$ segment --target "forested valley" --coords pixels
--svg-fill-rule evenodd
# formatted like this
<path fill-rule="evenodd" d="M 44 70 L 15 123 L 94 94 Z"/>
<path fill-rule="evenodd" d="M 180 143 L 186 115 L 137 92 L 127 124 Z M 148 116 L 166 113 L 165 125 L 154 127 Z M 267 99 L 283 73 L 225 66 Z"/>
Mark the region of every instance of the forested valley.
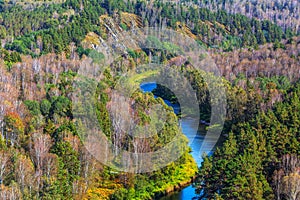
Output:
<path fill-rule="evenodd" d="M 299 6 L 297 0 L 290 3 L 246 3 L 245 9 L 228 12 L 235 2 L 244 5 L 244 1 L 225 2 L 213 1 L 198 1 L 166 2 L 158 1 L 86 0 L 44 1 L 25 2 L 0 0 L 0 138 L 0 199 L 156 199 L 195 180 L 193 184 L 198 199 L 300 199 L 300 63 Z M 195 90 L 199 105 L 201 119 L 209 123 L 211 115 L 211 103 L 208 85 L 203 77 L 212 75 L 204 71 L 195 70 L 187 58 L 183 62 L 180 54 L 174 52 L 181 49 L 177 46 L 163 42 L 156 38 L 147 38 L 147 42 L 167 50 L 121 48 L 122 56 L 99 72 L 97 70 L 105 55 L 99 51 L 112 39 L 117 44 L 125 31 L 135 31 L 143 27 L 169 28 L 196 41 L 213 60 L 221 74 L 221 84 L 226 90 L 227 105 L 221 143 L 210 156 L 204 155 L 204 160 L 199 169 L 191 154 L 187 139 L 178 125 L 178 120 L 184 116 L 177 115 L 159 98 L 155 98 L 153 94 L 135 90 L 129 98 L 115 92 L 116 87 L 125 72 L 135 72 L 127 84 L 129 89 L 157 71 L 141 72 L 136 70 L 139 65 L 149 64 L 153 58 L 184 75 Z M 123 149 L 142 154 L 160 149 L 176 136 L 183 152 L 182 156 L 167 166 L 151 172 L 134 171 L 120 172 L 100 162 L 86 149 L 81 136 L 85 134 L 83 126 L 75 117 L 74 109 L 81 112 L 95 112 L 97 122 L 103 133 L 113 145 L 116 154 Z M 154 132 L 151 123 L 160 126 L 160 118 L 149 118 L 150 107 L 159 103 L 166 111 L 165 123 L 162 129 L 149 139 L 136 138 L 129 134 L 131 125 L 147 126 L 150 133 Z M 88 80 L 80 86 L 87 91 L 95 90 L 92 106 L 83 109 L 74 103 L 73 95 L 77 90 L 74 84 L 80 75 L 79 70 L 101 77 L 96 82 Z M 126 113 L 115 114 L 122 110 L 130 110 L 130 119 Z M 80 93 L 78 98 L 83 98 L 86 94 Z M 171 100 L 177 98 L 164 94 Z M 116 157 L 116 165 L 122 162 Z"/>

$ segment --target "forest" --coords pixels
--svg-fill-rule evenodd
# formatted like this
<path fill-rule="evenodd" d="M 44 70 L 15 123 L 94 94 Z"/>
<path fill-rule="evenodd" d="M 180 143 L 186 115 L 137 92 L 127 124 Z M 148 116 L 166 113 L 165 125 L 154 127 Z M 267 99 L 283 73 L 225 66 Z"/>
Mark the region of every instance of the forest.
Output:
<path fill-rule="evenodd" d="M 139 0 L 135 1 L 105 0 L 27 1 L 0 1 L 0 199 L 156 199 L 192 183 L 198 199 L 271 199 L 300 200 L 300 98 L 300 59 L 299 2 L 284 3 L 280 1 L 260 3 L 256 1 L 192 1 L 168 2 Z M 188 58 L 182 62 L 179 46 L 161 41 L 153 36 L 146 41 L 167 50 L 122 48 L 122 56 L 99 71 L 105 56 L 101 51 L 110 40 L 118 44 L 126 31 L 135 31 L 144 27 L 167 28 L 193 39 L 211 58 L 220 72 L 222 85 L 226 90 L 227 103 L 225 121 L 222 133 L 222 140 L 212 155 L 204 155 L 200 168 L 192 157 L 187 137 L 183 134 L 178 122 L 183 116 L 175 114 L 162 98 L 178 104 L 176 96 L 160 86 L 151 94 L 136 90 L 128 97 L 116 92 L 116 87 L 122 80 L 122 73 L 134 72 L 126 87 L 132 88 L 158 71 L 139 71 L 137 66 L 142 66 L 156 60 L 181 73 L 189 82 L 195 91 L 199 106 L 200 121 L 210 122 L 212 102 L 209 89 L 204 77 L 212 74 L 194 69 Z M 124 150 L 132 152 L 136 155 L 158 150 L 176 138 L 182 152 L 180 157 L 166 166 L 150 172 L 144 172 L 138 167 L 131 171 L 119 171 L 100 162 L 87 148 L 82 138 L 87 134 L 83 123 L 93 123 L 77 120 L 83 113 L 94 113 L 102 135 L 108 138 L 113 147 L 115 155 Z M 161 105 L 166 112 L 164 116 L 166 122 L 158 132 L 153 129 L 162 124 L 160 117 L 149 118 L 149 112 L 153 105 Z M 80 100 L 86 98 L 87 93 L 78 93 L 76 83 L 85 91 L 94 91 L 85 107 L 74 102 L 74 92 Z M 136 132 L 145 132 L 143 125 L 152 136 L 148 139 L 132 137 Z M 82 71 L 101 77 L 97 79 L 85 79 L 78 83 Z M 116 155 L 113 161 L 115 166 L 120 166 L 123 160 Z M 233 11 L 229 9 L 236 4 L 244 5 Z M 129 113 L 119 112 L 127 109 Z"/>
<path fill-rule="evenodd" d="M 252 1 L 240 0 L 224 1 L 226 0 L 221 1 L 211 0 L 192 0 L 194 1 L 182 0 L 190 5 L 192 3 L 200 7 L 204 7 L 210 10 L 216 11 L 221 9 L 225 10 L 230 13 L 239 13 L 251 18 L 257 18 L 261 20 L 267 19 L 276 23 L 284 29 L 291 29 L 299 33 L 299 12 L 300 6 L 299 1 L 285 1 L 277 0 L 273 1 L 267 0 L 262 1 L 258 0 Z"/>

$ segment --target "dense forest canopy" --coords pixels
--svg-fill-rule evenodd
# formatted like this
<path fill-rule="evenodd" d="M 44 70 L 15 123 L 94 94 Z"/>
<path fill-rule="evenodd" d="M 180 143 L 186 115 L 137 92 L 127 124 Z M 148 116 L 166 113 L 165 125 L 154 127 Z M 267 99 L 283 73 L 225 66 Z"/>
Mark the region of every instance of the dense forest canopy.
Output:
<path fill-rule="evenodd" d="M 59 53 L 63 51 L 70 52 L 70 43 L 74 42 L 78 47 L 87 33 L 94 32 L 104 38 L 105 37 L 99 28 L 99 16 L 105 14 L 114 15 L 122 20 L 121 12 L 126 12 L 133 13 L 139 16 L 141 25 L 146 26 L 167 26 L 196 38 L 200 42 L 207 46 L 229 50 L 236 48 L 251 46 L 256 47 L 267 42 L 279 42 L 284 38 L 288 38 L 295 33 L 289 30 L 284 31 L 278 26 L 269 21 L 260 21 L 256 19 L 251 19 L 239 14 L 229 14 L 222 10 L 213 12 L 205 8 L 196 8 L 192 6 L 186 6 L 167 3 L 165 4 L 158 1 L 153 2 L 141 1 L 134 2 L 132 1 L 124 2 L 120 0 L 90 1 L 78 1 L 68 0 L 61 4 L 53 4 L 40 6 L 32 10 L 25 10 L 20 6 L 7 7 L 1 14 L 1 37 L 6 49 L 14 50 L 20 53 L 35 56 L 52 52 Z M 121 27 L 126 29 L 126 23 L 122 23 Z"/>
<path fill-rule="evenodd" d="M 298 32 L 299 7 L 296 0 L 289 4 L 276 1 L 272 4 L 267 1 L 261 4 L 254 1 L 248 4 L 244 10 L 227 11 L 238 1 L 198 1 L 177 3 L 156 1 L 90 0 L 67 0 L 63 1 L 0 1 L 0 135 L 0 199 L 152 199 L 179 188 L 197 176 L 194 185 L 200 199 L 300 199 L 300 143 L 299 118 L 300 38 Z M 188 58 L 183 59 L 178 53 L 180 47 L 161 41 L 153 36 L 146 41 L 162 47 L 166 51 L 142 48 L 134 49 L 122 48 L 122 56 L 100 71 L 96 71 L 106 55 L 99 51 L 111 40 L 117 44 L 124 32 L 137 30 L 147 26 L 159 28 L 167 27 L 196 41 L 207 53 L 215 63 L 222 76 L 221 85 L 226 89 L 227 113 L 222 133 L 224 141 L 211 157 L 205 157 L 200 170 L 189 152 L 188 141 L 181 131 L 178 121 L 179 116 L 159 98 L 154 98 L 153 94 L 136 91 L 126 98 L 114 90 L 123 73 L 133 72 L 134 79 L 128 82 L 129 87 L 158 72 L 146 72 L 137 67 L 156 61 L 180 72 L 189 82 L 194 89 L 198 100 L 201 120 L 209 122 L 211 115 L 211 96 L 204 78 L 209 73 L 194 69 Z M 157 171 L 142 173 L 138 170 L 131 172 L 120 172 L 99 162 L 86 148 L 81 137 L 85 132 L 83 124 L 74 118 L 74 106 L 81 112 L 95 112 L 97 121 L 103 133 L 114 147 L 114 153 L 124 150 L 131 150 L 137 154 L 156 150 L 167 144 L 176 136 L 184 152 L 180 158 Z M 152 124 L 158 126 L 162 123 L 158 117 L 153 121 L 149 118 L 150 106 L 160 104 L 166 110 L 165 123 L 162 129 L 148 140 L 132 137 L 126 124 L 146 126 L 153 132 Z M 71 100 L 76 89 L 74 85 L 80 68 L 93 75 L 99 75 L 99 79 L 88 79 L 80 84 L 87 91 L 95 90 L 91 106 L 82 109 Z M 160 86 L 154 93 L 177 103 L 176 96 Z M 115 114 L 124 109 L 130 111 L 131 119 L 125 113 Z M 115 165 L 121 162 L 116 155 Z M 82 93 L 79 97 L 84 98 L 86 94 Z"/>
<path fill-rule="evenodd" d="M 205 190 L 205 197 L 212 198 L 217 196 L 221 199 L 299 199 L 299 169 L 300 165 L 299 154 L 300 153 L 299 138 L 300 138 L 298 129 L 299 121 L 298 111 L 299 107 L 299 83 L 292 87 L 285 96 L 285 101 L 275 104 L 273 108 L 265 112 L 260 112 L 253 118 L 246 122 L 238 123 L 229 134 L 229 138 L 220 149 L 218 149 L 213 157 L 206 158 L 199 172 L 199 181 L 196 182 L 197 187 Z M 293 114 L 288 115 L 289 112 Z"/>
<path fill-rule="evenodd" d="M 216 11 L 221 10 L 225 10 L 230 13 L 239 13 L 251 18 L 256 18 L 262 20 L 269 20 L 274 22 L 281 26 L 284 29 L 291 29 L 299 33 L 300 29 L 299 25 L 299 19 L 300 5 L 299 1 L 295 0 L 288 1 L 276 0 L 256 0 L 252 1 L 240 0 L 233 0 L 229 1 L 223 0 L 192 0 L 194 1 L 186 0 L 181 1 L 188 4 L 193 3 L 198 6 L 207 8 L 210 10 Z"/>

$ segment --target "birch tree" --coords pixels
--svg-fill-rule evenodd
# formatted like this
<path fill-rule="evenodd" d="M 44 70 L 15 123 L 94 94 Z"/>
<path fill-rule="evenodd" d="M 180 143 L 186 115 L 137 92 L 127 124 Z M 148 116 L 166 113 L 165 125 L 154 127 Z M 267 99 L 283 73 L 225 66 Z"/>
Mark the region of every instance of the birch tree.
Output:
<path fill-rule="evenodd" d="M 0 150 L 0 180 L 1 184 L 0 185 L 1 185 L 10 166 L 10 154 L 7 152 L 3 150 Z"/>

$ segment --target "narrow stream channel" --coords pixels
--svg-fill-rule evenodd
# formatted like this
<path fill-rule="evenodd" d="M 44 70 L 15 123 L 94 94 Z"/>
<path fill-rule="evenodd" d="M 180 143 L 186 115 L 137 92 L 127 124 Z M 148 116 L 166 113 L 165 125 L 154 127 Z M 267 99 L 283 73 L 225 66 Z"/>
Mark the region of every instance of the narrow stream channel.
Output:
<path fill-rule="evenodd" d="M 201 154 L 202 156 L 203 152 L 199 152 L 200 150 L 201 145 L 206 145 L 204 144 L 203 144 L 204 136 L 200 134 L 202 133 L 198 133 L 194 139 L 191 133 L 195 132 L 198 128 L 198 123 L 195 119 L 189 118 L 185 118 L 181 119 L 181 124 L 182 132 L 186 135 L 190 142 L 189 141 L 189 146 L 190 146 L 192 150 L 191 154 L 195 160 L 199 167 L 201 165 L 202 159 Z M 192 186 L 193 185 L 190 185 L 185 188 L 184 187 L 181 191 L 177 191 L 172 193 L 167 196 L 159 198 L 159 200 L 190 200 L 196 197 L 195 190 Z M 141 90 L 144 92 L 149 92 L 153 91 L 156 87 L 157 86 L 155 82 L 147 82 L 149 83 L 144 83 L 140 85 Z M 172 105 L 169 101 L 165 100 L 165 103 L 173 107 L 175 113 L 179 110 L 178 106 L 174 105 Z M 209 146 L 208 149 L 210 149 Z M 204 150 L 205 152 L 205 147 Z"/>

